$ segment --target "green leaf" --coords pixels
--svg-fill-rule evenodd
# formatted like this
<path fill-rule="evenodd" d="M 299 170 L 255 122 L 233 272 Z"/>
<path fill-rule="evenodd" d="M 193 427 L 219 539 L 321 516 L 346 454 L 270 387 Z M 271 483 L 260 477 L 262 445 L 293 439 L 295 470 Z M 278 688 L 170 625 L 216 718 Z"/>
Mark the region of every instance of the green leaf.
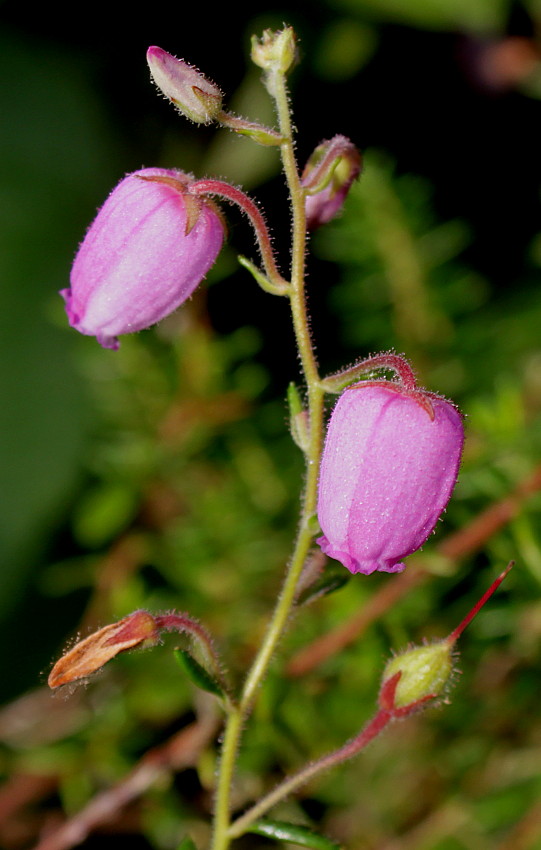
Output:
<path fill-rule="evenodd" d="M 320 835 L 309 828 L 304 826 L 281 821 L 265 819 L 252 824 L 247 831 L 252 833 L 316 850 L 340 850 L 340 845 L 328 838 Z"/>
<path fill-rule="evenodd" d="M 197 850 L 197 846 L 191 838 L 190 836 L 185 836 L 181 841 L 178 846 L 177 850 Z"/>
<path fill-rule="evenodd" d="M 217 696 L 223 698 L 226 696 L 220 684 L 214 676 L 213 676 L 186 650 L 178 648 L 173 651 L 176 659 L 192 681 L 200 688 Z"/>
<path fill-rule="evenodd" d="M 308 414 L 303 405 L 299 391 L 295 383 L 291 382 L 288 387 L 287 397 L 289 412 L 289 420 L 290 432 L 295 443 L 304 452 L 308 451 L 309 444 L 309 419 Z"/>
<path fill-rule="evenodd" d="M 309 603 L 321 596 L 327 595 L 341 588 L 350 581 L 350 575 L 342 569 L 335 569 L 330 567 L 312 584 L 306 588 L 299 594 L 298 603 L 300 605 Z"/>
<path fill-rule="evenodd" d="M 288 295 L 288 288 L 287 284 L 274 283 L 259 269 L 247 258 L 242 255 L 238 255 L 238 263 L 251 273 L 253 277 L 263 290 L 271 294 L 278 295 Z"/>
<path fill-rule="evenodd" d="M 290 382 L 288 386 L 287 396 L 290 416 L 293 419 L 297 414 L 302 413 L 304 409 L 301 397 L 298 388 L 294 382 Z"/>

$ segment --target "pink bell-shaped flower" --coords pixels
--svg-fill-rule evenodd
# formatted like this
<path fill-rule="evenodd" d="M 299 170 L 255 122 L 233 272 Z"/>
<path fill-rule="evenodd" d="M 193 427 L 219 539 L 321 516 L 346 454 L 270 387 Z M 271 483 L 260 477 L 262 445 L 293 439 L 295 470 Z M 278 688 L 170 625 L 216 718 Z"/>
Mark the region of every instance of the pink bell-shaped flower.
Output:
<path fill-rule="evenodd" d="M 223 222 L 211 201 L 191 196 L 187 191 L 191 178 L 179 171 L 148 167 L 125 177 L 112 192 L 98 213 L 78 251 L 71 271 L 71 288 L 62 291 L 70 324 L 83 334 L 94 335 L 104 347 L 118 349 L 118 336 L 147 328 L 172 312 L 190 296 L 214 262 L 222 246 L 224 231 Z"/>
<path fill-rule="evenodd" d="M 427 539 L 448 502 L 456 482 L 464 438 L 461 415 L 451 403 L 432 394 L 406 390 L 397 383 L 368 381 L 344 390 L 337 403 L 328 427 L 319 480 L 318 519 L 324 535 L 317 541 L 326 554 L 339 561 L 353 573 L 370 574 L 375 571 L 399 572 L 404 569 L 403 558 L 418 549 Z"/>

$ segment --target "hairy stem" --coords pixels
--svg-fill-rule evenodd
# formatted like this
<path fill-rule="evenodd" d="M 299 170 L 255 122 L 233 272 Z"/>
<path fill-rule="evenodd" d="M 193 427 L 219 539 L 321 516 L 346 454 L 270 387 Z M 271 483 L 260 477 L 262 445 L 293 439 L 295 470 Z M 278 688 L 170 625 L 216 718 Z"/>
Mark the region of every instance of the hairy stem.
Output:
<path fill-rule="evenodd" d="M 247 214 L 254 229 L 265 271 L 270 283 L 274 288 L 277 294 L 287 294 L 288 284 L 281 275 L 276 264 L 270 236 L 264 217 L 257 206 L 244 192 L 225 182 L 213 179 L 202 179 L 190 184 L 189 191 L 191 195 L 214 195 L 236 204 L 241 210 Z"/>
<path fill-rule="evenodd" d="M 243 723 L 251 709 L 256 692 L 267 672 L 270 661 L 283 634 L 295 600 L 297 585 L 311 545 L 313 534 L 310 521 L 316 509 L 318 472 L 322 445 L 324 391 L 321 384 L 309 330 L 304 281 L 306 242 L 305 194 L 299 178 L 295 157 L 287 89 L 284 74 L 276 72 L 271 86 L 277 109 L 281 134 L 284 140 L 280 147 L 283 166 L 289 190 L 293 222 L 291 261 L 291 279 L 289 289 L 293 326 L 306 387 L 310 435 L 306 454 L 306 480 L 302 501 L 301 515 L 297 537 L 279 598 L 262 644 L 247 675 L 241 694 L 238 711 L 230 713 L 225 732 L 219 774 L 212 850 L 226 850 L 230 842 L 229 828 L 231 783 Z"/>

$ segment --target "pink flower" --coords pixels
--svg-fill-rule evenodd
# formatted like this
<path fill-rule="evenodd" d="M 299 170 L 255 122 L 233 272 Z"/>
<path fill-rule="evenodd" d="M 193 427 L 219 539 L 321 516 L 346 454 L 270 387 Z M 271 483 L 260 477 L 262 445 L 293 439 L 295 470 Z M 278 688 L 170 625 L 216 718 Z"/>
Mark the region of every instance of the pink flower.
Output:
<path fill-rule="evenodd" d="M 179 171 L 151 168 L 129 174 L 115 188 L 98 213 L 77 253 L 71 272 L 71 288 L 62 291 L 70 324 L 83 334 L 94 335 L 104 347 L 118 349 L 117 336 L 147 328 L 172 312 L 190 296 L 216 259 L 223 241 L 224 229 L 221 219 L 212 203 L 204 199 L 192 197 L 187 190 L 191 178 Z"/>
<path fill-rule="evenodd" d="M 431 394 L 405 390 L 400 384 L 367 382 L 345 390 L 338 400 L 330 421 L 320 470 L 318 516 L 324 535 L 317 541 L 326 554 L 339 561 L 353 573 L 370 574 L 375 571 L 398 572 L 404 569 L 403 558 L 415 551 L 426 541 L 448 501 L 456 482 L 463 444 L 463 427 L 460 414 L 450 402 Z"/>

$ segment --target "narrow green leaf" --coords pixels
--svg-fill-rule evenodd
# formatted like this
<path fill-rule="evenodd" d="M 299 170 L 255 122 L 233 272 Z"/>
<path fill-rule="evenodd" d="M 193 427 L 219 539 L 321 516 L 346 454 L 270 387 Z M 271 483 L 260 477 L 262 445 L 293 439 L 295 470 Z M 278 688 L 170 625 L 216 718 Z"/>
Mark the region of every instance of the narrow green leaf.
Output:
<path fill-rule="evenodd" d="M 175 649 L 174 654 L 176 659 L 192 681 L 200 688 L 222 698 L 226 696 L 220 684 L 215 677 L 210 674 L 187 650 L 181 649 Z"/>
<path fill-rule="evenodd" d="M 297 414 L 302 413 L 304 409 L 299 391 L 295 383 L 291 381 L 288 386 L 287 395 L 290 418 L 293 419 Z"/>
<path fill-rule="evenodd" d="M 239 134 L 249 137 L 259 144 L 266 146 L 278 146 L 284 142 L 284 137 L 277 133 L 271 129 L 259 126 L 248 126 L 242 127 L 232 127 L 232 129 Z"/>
<path fill-rule="evenodd" d="M 289 424 L 291 436 L 298 447 L 305 453 L 308 451 L 310 438 L 309 417 L 308 412 L 303 406 L 302 400 L 298 389 L 294 382 L 291 382 L 288 387 L 287 397 L 289 412 Z"/>
<path fill-rule="evenodd" d="M 177 850 L 198 850 L 193 840 L 189 836 L 185 836 L 181 841 L 178 846 Z"/>
<path fill-rule="evenodd" d="M 247 258 L 242 255 L 238 255 L 238 260 L 241 266 L 251 273 L 256 281 L 264 291 L 276 295 L 287 295 L 289 291 L 287 284 L 275 284 Z"/>
<path fill-rule="evenodd" d="M 269 820 L 265 819 L 252 824 L 248 830 L 248 832 L 309 848 L 313 850 L 340 850 L 340 845 L 330 839 L 315 832 L 310 828 L 300 825 L 274 820 Z"/>
<path fill-rule="evenodd" d="M 313 601 L 317 598 L 331 593 L 342 588 L 350 579 L 350 575 L 344 570 L 329 568 L 312 584 L 307 587 L 299 594 L 298 603 L 300 605 L 307 604 Z"/>

